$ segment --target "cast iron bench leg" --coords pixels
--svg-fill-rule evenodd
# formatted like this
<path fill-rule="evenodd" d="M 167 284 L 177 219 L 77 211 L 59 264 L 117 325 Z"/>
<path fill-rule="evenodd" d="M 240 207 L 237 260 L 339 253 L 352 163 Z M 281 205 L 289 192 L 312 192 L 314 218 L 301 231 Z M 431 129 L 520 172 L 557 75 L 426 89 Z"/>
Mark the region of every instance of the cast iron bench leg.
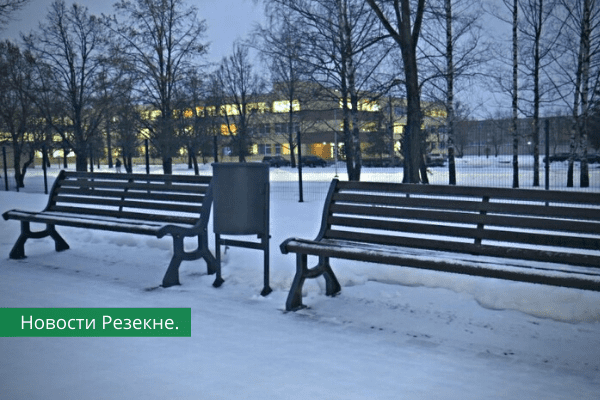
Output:
<path fill-rule="evenodd" d="M 198 238 L 198 247 L 196 250 L 189 252 L 185 252 L 184 247 L 184 237 L 180 235 L 173 235 L 173 251 L 174 253 L 163 279 L 162 286 L 166 288 L 175 285 L 180 285 L 179 274 L 179 268 L 183 260 L 190 261 L 202 258 L 204 259 L 207 265 L 207 274 L 211 275 L 212 274 L 217 273 L 217 277 L 212 286 L 219 287 L 223 282 L 220 273 L 220 269 L 217 261 L 208 248 L 208 243 L 205 236 Z"/>
<path fill-rule="evenodd" d="M 21 221 L 21 231 L 20 235 L 8 256 L 12 259 L 22 259 L 26 257 L 24 247 L 26 241 L 31 238 L 36 239 L 45 238 L 43 237 L 51 236 L 55 243 L 55 250 L 58 252 L 66 250 L 70 248 L 64 239 L 57 232 L 54 225 L 47 225 L 46 229 L 42 231 L 36 232 L 31 232 L 29 221 Z"/>
<path fill-rule="evenodd" d="M 166 272 L 163 278 L 162 286 L 166 288 L 172 286 L 176 285 L 180 285 L 179 276 L 179 269 L 180 265 L 184 258 L 184 245 L 183 241 L 184 237 L 179 235 L 173 235 L 173 251 L 174 253 Z"/>
<path fill-rule="evenodd" d="M 204 229 L 204 235 L 198 235 L 198 248 L 200 252 L 200 256 L 206 261 L 207 267 L 207 274 L 210 275 L 217 273 L 219 269 L 219 265 L 216 259 L 210 251 L 208 247 L 208 242 L 206 232 Z"/>
<path fill-rule="evenodd" d="M 302 303 L 302 289 L 303 285 L 308 273 L 307 264 L 307 254 L 296 253 L 296 273 L 293 280 L 287 299 L 286 304 L 286 311 L 294 311 L 305 307 Z"/>
<path fill-rule="evenodd" d="M 54 225 L 47 225 L 47 230 L 52 238 L 54 239 L 55 243 L 55 251 L 59 252 L 62 251 L 67 250 L 70 248 L 66 241 L 60 236 L 56 230 Z"/>
<path fill-rule="evenodd" d="M 216 274 L 216 277 L 213 283 L 213 287 L 220 287 L 224 281 L 221 275 L 220 263 L 210 251 L 208 247 L 208 241 L 205 229 L 205 234 L 198 237 L 198 247 L 200 256 L 204 259 L 207 265 L 207 274 L 209 275 Z"/>
<path fill-rule="evenodd" d="M 335 296 L 341 292 L 341 286 L 338 281 L 330 265 L 328 257 L 324 257 L 319 259 L 319 266 L 321 269 L 325 279 L 326 283 L 326 295 L 331 296 Z"/>
<path fill-rule="evenodd" d="M 296 253 L 296 272 L 286 303 L 286 311 L 293 311 L 306 307 L 302 303 L 302 288 L 306 278 L 312 279 L 323 275 L 326 283 L 326 295 L 331 296 L 337 295 L 341 290 L 341 286 L 331 268 L 329 261 L 329 257 L 319 257 L 318 265 L 311 269 L 307 268 L 307 254 Z"/>

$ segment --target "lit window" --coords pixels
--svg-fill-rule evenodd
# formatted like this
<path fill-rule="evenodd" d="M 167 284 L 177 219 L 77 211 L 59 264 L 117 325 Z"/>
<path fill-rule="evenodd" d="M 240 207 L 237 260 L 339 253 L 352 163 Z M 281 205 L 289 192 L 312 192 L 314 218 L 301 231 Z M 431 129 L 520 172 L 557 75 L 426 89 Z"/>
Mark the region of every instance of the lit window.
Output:
<path fill-rule="evenodd" d="M 262 102 L 257 102 L 259 103 L 248 103 L 246 107 L 248 112 L 256 111 L 261 114 L 265 113 L 267 109 L 267 107 L 266 103 Z"/>
<path fill-rule="evenodd" d="M 287 100 L 283 100 L 279 101 L 274 101 L 272 107 L 272 111 L 275 113 L 280 113 L 289 112 L 290 110 L 290 102 Z M 292 111 L 300 111 L 300 105 L 298 100 L 293 100 L 292 103 Z"/>
<path fill-rule="evenodd" d="M 236 104 L 227 104 L 220 107 L 220 113 L 222 116 L 226 115 L 230 116 L 235 115 L 239 115 L 240 113 L 240 106 Z"/>
<path fill-rule="evenodd" d="M 380 107 L 378 103 L 376 101 L 366 100 L 368 99 L 363 99 L 358 101 L 358 107 L 357 107 L 359 111 L 376 112 L 380 111 Z M 351 99 L 348 99 L 347 102 L 348 109 L 352 109 Z M 339 107 L 343 109 L 343 99 L 339 99 Z"/>
<path fill-rule="evenodd" d="M 221 134 L 225 136 L 229 136 L 230 134 L 235 135 L 237 134 L 237 128 L 235 124 L 222 124 L 221 127 Z"/>
<path fill-rule="evenodd" d="M 146 113 L 146 118 L 150 120 L 154 120 L 162 115 L 160 110 L 154 110 Z"/>
<path fill-rule="evenodd" d="M 363 125 L 362 130 L 365 132 L 376 132 L 378 127 L 378 126 L 377 122 L 370 122 Z"/>

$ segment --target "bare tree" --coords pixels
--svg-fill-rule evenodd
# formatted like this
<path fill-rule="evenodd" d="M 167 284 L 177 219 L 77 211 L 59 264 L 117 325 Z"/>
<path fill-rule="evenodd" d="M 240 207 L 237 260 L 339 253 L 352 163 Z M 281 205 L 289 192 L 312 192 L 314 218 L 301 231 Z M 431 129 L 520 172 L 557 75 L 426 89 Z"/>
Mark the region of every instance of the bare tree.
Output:
<path fill-rule="evenodd" d="M 189 168 L 194 168 L 195 175 L 199 175 L 198 155 L 202 155 L 203 159 L 212 155 L 212 138 L 211 125 L 208 118 L 205 118 L 206 112 L 205 106 L 206 92 L 206 84 L 195 69 L 188 72 L 185 89 L 182 93 L 179 110 L 176 114 L 178 117 L 178 127 L 187 149 L 189 162 Z"/>
<path fill-rule="evenodd" d="M 573 121 L 567 182 L 567 187 L 572 187 L 574 183 L 574 164 L 577 147 L 581 148 L 583 153 L 580 159 L 580 187 L 589 187 L 589 175 L 587 159 L 588 140 L 590 133 L 590 123 L 592 111 L 590 105 L 597 102 L 595 97 L 600 89 L 600 9 L 596 0 L 585 0 L 578 2 L 561 0 L 559 9 L 556 16 L 556 23 L 562 30 L 562 35 L 555 48 L 553 83 L 559 96 L 570 111 Z"/>
<path fill-rule="evenodd" d="M 218 71 L 215 71 L 207 77 L 204 83 L 204 96 L 204 113 L 205 117 L 204 122 L 207 135 L 212 136 L 213 142 L 213 154 L 214 162 L 219 162 L 219 146 L 221 141 L 222 131 L 222 127 L 226 125 L 222 114 L 218 111 L 224 108 L 225 101 L 224 88 L 221 86 Z"/>
<path fill-rule="evenodd" d="M 194 63 L 198 63 L 207 50 L 207 45 L 201 42 L 206 30 L 206 23 L 197 17 L 198 12 L 195 6 L 188 7 L 183 0 L 121 0 L 115 4 L 115 9 L 122 20 L 114 16 L 110 18 L 108 26 L 121 47 L 122 54 L 135 69 L 137 73 L 139 101 L 152 107 L 150 118 L 144 119 L 149 136 L 155 148 L 162 158 L 163 170 L 165 174 L 172 174 L 172 159 L 177 154 L 180 144 L 176 134 L 174 115 L 174 101 L 178 87 L 185 79 L 185 73 Z"/>
<path fill-rule="evenodd" d="M 127 59 L 123 58 L 119 47 L 114 45 L 107 48 L 106 62 L 102 64 L 98 85 L 99 101 L 106 109 L 103 126 L 105 133 L 104 138 L 106 142 L 101 145 L 103 150 L 106 149 L 107 155 L 108 167 L 113 169 L 113 155 L 114 151 L 113 138 L 113 125 L 117 122 L 119 110 L 126 103 L 134 103 L 133 97 L 135 85 L 135 77 L 134 70 L 128 63 Z"/>
<path fill-rule="evenodd" d="M 424 50 L 428 63 L 425 67 L 433 68 L 427 79 L 434 90 L 428 91 L 435 101 L 445 105 L 447 114 L 446 121 L 448 141 L 449 181 L 451 185 L 456 185 L 455 150 L 455 124 L 456 120 L 454 103 L 456 94 L 461 90 L 461 86 L 466 87 L 479 73 L 480 68 L 487 60 L 485 55 L 488 51 L 481 39 L 481 28 L 480 24 L 483 13 L 483 9 L 479 0 L 434 0 L 429 3 L 425 28 L 422 37 L 426 45 Z"/>
<path fill-rule="evenodd" d="M 531 98 L 529 102 L 532 106 L 532 133 L 531 131 L 533 150 L 533 186 L 540 186 L 539 159 L 539 146 L 540 142 L 539 133 L 541 128 L 540 113 L 544 99 L 548 91 L 547 84 L 545 89 L 542 79 L 544 71 L 553 60 L 549 57 L 561 30 L 549 30 L 548 27 L 554 7 L 554 0 L 522 0 L 519 4 L 523 16 L 520 27 L 522 46 L 523 61 L 522 65 L 529 82 L 528 88 L 531 93 Z"/>
<path fill-rule="evenodd" d="M 128 173 L 133 173 L 133 158 L 139 155 L 140 139 L 140 133 L 143 129 L 143 118 L 145 109 L 141 108 L 135 93 L 137 75 L 134 68 L 128 64 L 128 59 L 123 56 L 117 45 L 110 48 L 110 68 L 103 76 L 103 82 L 107 82 L 102 87 L 103 100 L 111 103 L 106 116 L 106 136 L 109 152 L 112 153 L 112 138 L 114 135 L 114 146 L 117 150 L 117 157 L 121 157 L 123 166 Z"/>
<path fill-rule="evenodd" d="M 0 42 L 0 95 L 0 126 L 10 137 L 13 153 L 13 162 L 17 187 L 24 187 L 24 178 L 28 168 L 34 162 L 34 152 L 36 148 L 36 142 L 32 140 L 36 122 L 39 118 L 33 98 L 36 94 L 35 85 L 35 61 L 29 52 L 23 53 L 18 46 L 9 41 Z M 23 154 L 27 156 L 24 162 L 22 158 Z"/>
<path fill-rule="evenodd" d="M 422 144 L 423 140 L 421 128 L 422 115 L 421 110 L 421 98 L 417 57 L 417 49 L 425 8 L 425 0 L 417 0 L 416 3 L 409 0 L 395 0 L 391 2 L 379 0 L 367 0 L 367 2 L 383 25 L 400 48 L 404 69 L 404 82 L 407 98 L 407 125 L 404 136 L 404 182 L 415 183 L 426 181 L 426 174 Z"/>
<path fill-rule="evenodd" d="M 309 80 L 313 68 L 301 60 L 304 58 L 302 53 L 305 49 L 303 38 L 303 32 L 302 21 L 287 10 L 279 8 L 272 8 L 266 7 L 265 10 L 268 16 L 267 26 L 258 26 L 253 33 L 253 42 L 270 70 L 274 90 L 287 102 L 287 131 L 285 135 L 285 142 L 290 149 L 291 167 L 296 167 L 295 151 L 296 143 L 295 127 L 299 125 L 299 119 L 300 103 L 304 107 L 307 102 L 300 101 L 300 97 L 306 98 L 305 82 Z"/>
<path fill-rule="evenodd" d="M 45 23 L 40 24 L 39 31 L 23 38 L 28 49 L 51 70 L 46 75 L 54 80 L 52 85 L 55 89 L 54 94 L 60 98 L 54 99 L 53 103 L 60 102 L 65 108 L 64 118 L 58 118 L 52 109 L 46 108 L 46 121 L 63 136 L 63 140 L 75 151 L 77 171 L 86 171 L 91 141 L 98 131 L 105 109 L 98 101 L 97 94 L 98 78 L 103 61 L 102 54 L 104 47 L 104 30 L 97 17 L 88 14 L 87 8 L 74 4 L 68 8 L 63 0 L 56 0 L 51 5 Z M 65 124 L 57 123 L 57 119 L 68 123 L 71 128 L 65 128 Z M 52 103 L 45 103 L 50 108 Z"/>
<path fill-rule="evenodd" d="M 264 91 L 264 81 L 253 71 L 253 67 L 250 61 L 248 48 L 236 42 L 234 46 L 232 55 L 223 59 L 216 75 L 224 95 L 224 104 L 219 111 L 225 120 L 232 150 L 237 155 L 240 162 L 245 162 L 251 140 L 249 133 L 250 124 L 255 115 L 265 111 L 260 109 L 259 102 L 260 96 Z"/>
<path fill-rule="evenodd" d="M 133 173 L 133 158 L 138 155 L 138 149 L 141 143 L 139 138 L 140 132 L 143 128 L 142 119 L 143 116 L 134 98 L 130 94 L 124 96 L 117 101 L 114 105 L 112 114 L 115 120 L 113 127 L 115 135 L 115 141 L 123 161 L 123 166 L 128 173 Z"/>
<path fill-rule="evenodd" d="M 13 13 L 21 9 L 31 1 L 29 0 L 0 0 L 0 29 L 1 31 L 11 18 Z"/>
<path fill-rule="evenodd" d="M 303 54 L 303 62 L 311 67 L 312 81 L 321 85 L 332 104 L 339 104 L 342 110 L 342 136 L 349 180 L 360 180 L 362 161 L 360 142 L 360 102 L 368 92 L 373 81 L 373 76 L 387 55 L 386 51 L 380 52 L 375 46 L 385 37 L 376 17 L 371 13 L 369 8 L 363 1 L 353 0 L 271 0 L 268 4 L 281 7 L 297 16 L 303 29 L 303 42 L 307 49 Z"/>
<path fill-rule="evenodd" d="M 512 80 L 511 93 L 512 97 L 511 108 L 512 112 L 511 125 L 511 130 L 513 138 L 513 188 L 519 188 L 519 175 L 518 152 L 519 138 L 517 120 L 518 122 L 518 38 L 518 0 L 513 0 L 511 7 L 509 0 L 504 0 L 505 5 L 509 7 L 512 17 Z"/>
<path fill-rule="evenodd" d="M 520 72 L 519 67 L 519 0 L 502 0 L 503 10 L 493 9 L 490 11 L 497 19 L 510 25 L 511 29 L 510 49 L 508 57 L 503 51 L 505 46 L 497 46 L 494 51 L 497 62 L 490 73 L 493 83 L 492 91 L 498 91 L 503 95 L 508 95 L 511 100 L 511 114 L 510 131 L 512 138 L 512 157 L 513 175 L 512 188 L 519 188 L 519 144 L 518 119 L 520 114 L 519 99 L 520 88 L 519 83 Z M 510 71 L 505 77 L 505 69 L 497 67 L 505 64 L 505 59 L 511 59 L 506 68 Z"/>

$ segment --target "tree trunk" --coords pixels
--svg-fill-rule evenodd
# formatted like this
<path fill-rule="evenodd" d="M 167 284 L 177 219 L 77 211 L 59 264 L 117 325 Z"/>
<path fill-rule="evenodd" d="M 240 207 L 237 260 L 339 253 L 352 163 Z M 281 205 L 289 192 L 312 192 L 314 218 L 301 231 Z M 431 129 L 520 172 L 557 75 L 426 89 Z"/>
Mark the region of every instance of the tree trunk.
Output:
<path fill-rule="evenodd" d="M 518 117 L 518 0 L 513 0 L 513 22 L 512 26 L 513 50 L 513 72 L 512 76 L 513 80 L 512 85 L 512 121 L 511 128 L 513 136 L 513 159 L 512 163 L 513 167 L 513 181 L 512 188 L 519 188 L 519 174 L 518 151 L 519 142 L 517 121 Z"/>
<path fill-rule="evenodd" d="M 589 172 L 587 159 L 588 137 L 588 128 L 589 106 L 588 101 L 590 61 L 590 42 L 591 28 L 590 24 L 591 14 L 591 0 L 584 0 L 584 9 L 580 42 L 581 40 L 580 48 L 582 53 L 581 57 L 582 65 L 581 71 L 582 75 L 582 82 L 581 101 L 583 121 L 582 128 L 580 134 L 580 142 L 582 150 L 582 157 L 580 163 L 580 187 L 589 187 Z"/>
<path fill-rule="evenodd" d="M 108 166 L 111 170 L 113 168 L 112 145 L 110 126 L 110 118 L 108 115 L 106 118 L 106 133 L 108 160 Z"/>
<path fill-rule="evenodd" d="M 416 57 L 405 62 L 405 71 L 407 78 L 406 84 L 407 98 L 407 124 L 405 134 L 405 144 L 404 155 L 405 159 L 404 166 L 404 182 L 409 183 L 421 183 L 420 172 L 420 167 L 424 163 L 422 151 L 421 124 L 421 110 L 416 61 Z"/>
<path fill-rule="evenodd" d="M 570 147 L 568 164 L 567 179 L 567 187 L 569 188 L 574 187 L 574 163 L 576 147 L 576 132 L 578 128 L 575 124 L 577 124 L 577 115 L 575 115 L 574 124 L 572 128 L 572 132 L 570 142 Z M 577 114 L 576 110 L 574 114 Z M 575 96 L 578 97 L 578 94 Z"/>
<path fill-rule="evenodd" d="M 540 79 L 541 61 L 540 46 L 543 24 L 543 0 L 537 0 L 540 1 L 536 4 L 538 15 L 538 19 L 534 23 L 534 30 L 535 34 L 534 39 L 534 66 L 533 70 L 534 88 L 534 103 L 533 126 L 532 136 L 533 148 L 533 186 L 537 188 L 540 184 L 539 151 L 539 115 L 541 98 L 540 89 Z"/>
<path fill-rule="evenodd" d="M 194 173 L 195 175 L 199 175 L 199 167 L 197 157 L 196 155 L 192 153 L 191 155 L 192 163 L 193 161 Z"/>
<path fill-rule="evenodd" d="M 18 188 L 24 187 L 23 181 L 24 180 L 21 174 L 21 149 L 14 138 L 13 141 L 13 163 L 15 178 L 15 182 Z"/>
<path fill-rule="evenodd" d="M 290 130 L 289 138 L 288 139 L 290 154 L 291 167 L 294 168 L 296 168 L 296 160 L 294 152 L 295 149 L 294 144 L 293 134 Z"/>
<path fill-rule="evenodd" d="M 85 152 L 79 153 L 80 152 L 76 153 L 76 171 L 79 172 L 86 172 L 87 170 L 88 165 L 87 164 L 88 158 L 85 154 Z"/>
<path fill-rule="evenodd" d="M 163 155 L 162 161 L 163 173 L 166 175 L 171 175 L 172 173 L 172 157 L 164 156 Z"/>
<path fill-rule="evenodd" d="M 448 151 L 449 183 L 451 185 L 456 185 L 456 173 L 454 147 L 454 107 L 453 103 L 454 95 L 453 93 L 454 79 L 453 46 L 452 21 L 452 0 L 445 0 L 446 24 L 446 48 L 447 74 L 446 78 L 447 82 L 447 97 L 446 101 L 447 105 L 447 117 Z"/>

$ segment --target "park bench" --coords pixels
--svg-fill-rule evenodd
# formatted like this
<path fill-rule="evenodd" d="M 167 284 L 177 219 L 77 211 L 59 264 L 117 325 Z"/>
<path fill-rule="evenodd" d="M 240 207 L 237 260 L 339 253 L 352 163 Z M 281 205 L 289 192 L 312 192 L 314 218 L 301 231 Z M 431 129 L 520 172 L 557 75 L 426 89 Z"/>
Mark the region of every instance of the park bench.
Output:
<path fill-rule="evenodd" d="M 306 279 L 324 276 L 327 295 L 334 296 L 342 290 L 330 264 L 330 258 L 337 258 L 510 280 L 596 291 L 600 291 L 600 194 L 568 191 L 553 191 L 518 189 L 362 182 L 344 182 L 333 179 L 325 203 L 320 231 L 314 240 L 289 238 L 279 246 L 283 254 L 296 253 L 296 272 L 286 303 L 287 311 L 302 309 L 302 287 Z M 307 268 L 307 255 L 319 256 L 315 268 Z"/>
<path fill-rule="evenodd" d="M 46 208 L 40 212 L 17 210 L 6 211 L 3 215 L 4 220 L 17 220 L 21 222 L 21 233 L 10 253 L 11 260 L 25 258 L 24 244 L 29 239 L 37 239 L 49 236 L 54 239 L 56 251 L 68 250 L 69 246 L 56 230 L 56 225 L 154 236 L 158 238 L 171 235 L 173 239 L 173 255 L 162 282 L 163 288 L 179 284 L 179 267 L 182 261 L 202 259 L 206 261 L 208 274 L 217 273 L 216 287 L 222 283 L 218 264 L 208 248 L 207 229 L 212 201 L 211 176 L 190 176 L 71 172 L 62 170 L 53 185 Z M 184 241 L 185 237 L 197 237 L 198 247 L 192 251 L 184 251 Z M 30 223 L 46 224 L 45 229 L 33 232 Z"/>

